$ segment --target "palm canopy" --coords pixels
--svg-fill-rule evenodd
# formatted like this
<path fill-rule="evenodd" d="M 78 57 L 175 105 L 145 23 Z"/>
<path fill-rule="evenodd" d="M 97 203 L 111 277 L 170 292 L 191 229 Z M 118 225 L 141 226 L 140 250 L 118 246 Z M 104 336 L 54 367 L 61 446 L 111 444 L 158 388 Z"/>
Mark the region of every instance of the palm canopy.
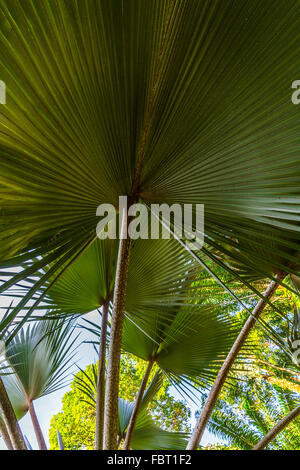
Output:
<path fill-rule="evenodd" d="M 207 244 L 223 251 L 223 244 L 237 246 L 251 234 L 258 237 L 258 245 L 265 245 L 268 239 L 260 240 L 261 230 L 269 225 L 280 227 L 279 242 L 285 244 L 289 230 L 298 244 L 299 238 L 299 217 L 294 209 L 299 203 L 299 124 L 297 108 L 291 104 L 290 82 L 297 76 L 300 45 L 300 8 L 298 0 L 291 0 L 288 9 L 285 0 L 277 2 L 243 1 L 153 0 L 148 2 L 91 0 L 28 2 L 24 0 L 0 0 L 1 78 L 7 85 L 7 106 L 1 106 L 0 141 L 1 260 L 14 257 L 10 263 L 18 265 L 23 258 L 17 255 L 30 250 L 28 257 L 49 253 L 39 264 L 57 262 L 49 277 L 67 261 L 71 260 L 95 238 L 96 208 L 100 203 L 113 203 L 117 208 L 119 195 L 131 195 L 147 203 L 205 203 L 205 232 Z M 259 264 L 259 252 L 245 244 L 243 251 Z"/>
<path fill-rule="evenodd" d="M 28 411 L 28 403 L 55 391 L 59 389 L 65 385 L 67 376 L 74 356 L 73 348 L 76 337 L 72 338 L 74 327 L 71 321 L 63 322 L 60 320 L 41 320 L 35 324 L 23 328 L 7 347 L 5 360 L 10 369 L 10 373 L 3 376 L 2 378 L 19 420 Z"/>

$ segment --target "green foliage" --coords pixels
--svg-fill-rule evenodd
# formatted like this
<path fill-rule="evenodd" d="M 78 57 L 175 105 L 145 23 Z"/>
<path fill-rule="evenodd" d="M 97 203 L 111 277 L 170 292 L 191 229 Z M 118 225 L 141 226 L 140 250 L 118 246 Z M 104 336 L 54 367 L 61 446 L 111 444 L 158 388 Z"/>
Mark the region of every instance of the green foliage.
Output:
<path fill-rule="evenodd" d="M 148 408 L 156 423 L 165 430 L 189 432 L 189 423 L 190 411 L 184 402 L 174 399 L 169 393 L 170 382 L 165 378 L 162 386 L 151 402 Z M 122 379 L 120 383 L 120 397 L 130 401 L 134 400 L 140 383 L 145 371 L 145 362 L 129 354 L 123 354 L 121 360 Z M 155 374 L 156 368 L 154 367 L 150 375 L 149 382 L 150 383 Z M 126 381 L 126 377 L 130 377 L 130 379 Z"/>
<path fill-rule="evenodd" d="M 222 399 L 218 401 L 208 425 L 209 430 L 218 438 L 230 444 L 221 446 L 225 449 L 234 448 L 247 450 L 252 448 L 280 420 L 300 404 L 300 369 L 282 347 L 280 342 L 277 346 L 271 341 L 265 329 L 260 327 L 251 332 L 252 341 L 261 346 L 256 349 L 251 361 L 242 368 L 235 370 L 235 382 L 231 382 L 231 386 L 222 392 Z M 291 293 L 281 287 L 276 294 L 276 299 L 284 313 L 283 317 L 274 314 L 272 310 L 267 308 L 265 314 L 265 321 L 271 323 L 275 329 L 277 337 L 285 338 L 286 344 L 290 332 L 289 321 L 293 321 L 293 303 L 291 303 Z M 298 450 L 300 446 L 300 421 L 297 417 L 269 444 L 268 449 Z"/>
<path fill-rule="evenodd" d="M 6 374 L 2 378 L 18 419 L 22 418 L 28 412 L 28 403 L 53 392 L 63 387 L 67 382 L 67 377 L 75 354 L 74 347 L 77 337 L 73 335 L 74 331 L 74 321 L 71 320 L 65 321 L 57 319 L 51 320 L 40 317 L 40 321 L 33 324 L 28 324 L 22 328 L 10 343 L 6 350 L 5 359 L 4 363 L 7 367 Z"/>
<path fill-rule="evenodd" d="M 227 401 L 221 400 L 217 403 L 214 412 L 208 425 L 208 429 L 221 439 L 227 441 L 232 445 L 244 450 L 250 450 L 269 430 L 273 428 L 278 421 L 299 405 L 299 395 L 294 393 L 266 383 L 260 383 L 259 387 L 252 387 L 250 391 L 246 392 L 240 387 L 237 388 L 234 399 L 227 396 Z M 300 444 L 300 419 L 296 418 L 283 430 L 278 435 L 268 446 L 267 449 L 280 450 L 299 450 Z"/>
<path fill-rule="evenodd" d="M 217 310 L 214 306 L 202 305 L 200 300 L 198 305 L 190 304 L 168 310 L 169 314 L 162 325 L 161 315 L 157 313 L 141 328 L 127 317 L 124 320 L 122 343 L 123 350 L 147 361 L 153 358 L 158 366 L 178 383 L 182 378 L 187 380 L 191 378 L 207 387 L 215 377 L 222 362 L 225 358 L 237 335 L 240 324 L 231 316 L 225 314 L 220 306 Z M 99 324 L 86 321 L 84 327 L 89 331 L 95 333 L 98 343 L 101 331 Z"/>
<path fill-rule="evenodd" d="M 76 380 L 73 380 L 70 391 L 65 394 L 63 398 L 63 410 L 52 418 L 49 434 L 51 449 L 58 449 L 57 428 L 61 435 L 65 449 L 79 449 L 83 447 L 90 449 L 94 449 L 95 417 L 95 409 L 91 404 L 86 402 L 86 397 L 80 389 Z M 184 402 L 174 399 L 169 392 L 170 383 L 165 379 L 161 388 L 151 402 L 148 408 L 155 424 L 164 430 L 173 431 L 181 431 L 185 432 L 189 431 L 189 425 L 190 411 Z M 127 354 L 122 356 L 121 364 L 120 397 L 124 400 L 134 401 L 137 392 L 145 370 L 145 362 Z M 93 373 L 92 366 L 89 366 L 83 371 L 92 377 Z M 84 379 L 84 375 L 81 371 L 75 376 Z M 151 373 L 149 383 L 155 374 L 155 367 Z"/>

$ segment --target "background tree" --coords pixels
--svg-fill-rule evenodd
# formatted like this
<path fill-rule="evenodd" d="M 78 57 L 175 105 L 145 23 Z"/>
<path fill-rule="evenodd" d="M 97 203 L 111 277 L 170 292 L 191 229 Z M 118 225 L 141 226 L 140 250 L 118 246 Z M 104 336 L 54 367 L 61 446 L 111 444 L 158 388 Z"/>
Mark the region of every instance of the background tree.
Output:
<path fill-rule="evenodd" d="M 275 315 L 271 308 L 267 308 L 265 321 L 272 326 L 272 332 L 260 326 L 252 331 L 251 338 L 254 344 L 260 347 L 255 347 L 252 359 L 235 371 L 235 378 L 240 380 L 224 390 L 208 424 L 208 429 L 218 438 L 228 443 L 221 448 L 230 449 L 234 448 L 242 450 L 252 449 L 278 422 L 296 408 L 300 402 L 300 368 L 296 361 L 298 356 L 290 353 L 289 346 L 292 338 L 297 337 L 298 325 L 298 311 L 293 312 L 294 302 L 298 305 L 299 299 L 284 288 L 277 290 L 277 303 L 283 313 L 282 317 Z M 276 449 L 295 450 L 300 448 L 300 419 L 297 417 L 274 438 L 267 447 L 267 449 Z"/>
<path fill-rule="evenodd" d="M 277 386 L 273 386 L 265 382 L 258 383 L 246 391 L 241 387 L 237 387 L 234 391 L 227 395 L 226 400 L 220 400 L 217 404 L 207 428 L 218 437 L 230 444 L 229 448 L 235 447 L 240 450 L 249 450 L 253 448 L 269 430 L 273 428 L 280 419 L 288 414 L 300 404 L 299 395 L 295 393 Z M 272 440 L 266 449 L 279 450 L 299 450 L 300 446 L 300 419 L 296 418 Z"/>

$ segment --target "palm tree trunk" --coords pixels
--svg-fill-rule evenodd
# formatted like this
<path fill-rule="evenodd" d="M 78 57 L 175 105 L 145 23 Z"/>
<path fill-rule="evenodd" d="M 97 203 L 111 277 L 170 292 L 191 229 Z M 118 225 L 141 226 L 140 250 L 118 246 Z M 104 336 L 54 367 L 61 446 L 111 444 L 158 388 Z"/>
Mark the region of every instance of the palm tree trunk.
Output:
<path fill-rule="evenodd" d="M 131 443 L 135 428 L 135 426 L 138 414 L 143 397 L 148 381 L 152 368 L 154 361 L 153 359 L 149 361 L 142 381 L 137 396 L 132 414 L 130 420 L 128 427 L 124 444 L 123 449 L 126 450 L 130 450 Z"/>
<path fill-rule="evenodd" d="M 128 235 L 128 218 L 123 214 L 116 275 L 111 323 L 110 339 L 108 364 L 105 395 L 104 439 L 104 450 L 115 450 L 117 445 L 118 423 L 118 398 L 119 380 L 120 360 L 122 337 L 124 314 L 127 287 L 129 263 L 131 244 L 131 239 Z"/>
<path fill-rule="evenodd" d="M 215 405 L 229 372 L 240 350 L 247 338 L 250 332 L 266 305 L 266 301 L 264 299 L 260 299 L 253 311 L 251 316 L 248 318 L 223 364 L 218 374 L 209 394 L 187 447 L 188 450 L 196 450 L 198 447 L 204 431 Z M 275 276 L 277 280 L 270 283 L 263 295 L 265 299 L 270 299 L 278 287 L 278 282 L 281 282 L 287 274 L 282 272 Z"/>
<path fill-rule="evenodd" d="M 4 421 L 0 418 L 0 434 L 8 450 L 14 450 L 11 440 L 5 425 Z"/>
<path fill-rule="evenodd" d="M 0 378 L 0 408 L 7 431 L 8 431 L 11 442 L 15 450 L 27 450 L 25 442 L 22 434 L 14 411 L 10 401 L 1 377 Z"/>
<path fill-rule="evenodd" d="M 106 302 L 103 307 L 100 344 L 99 351 L 98 375 L 97 380 L 96 403 L 96 419 L 95 442 L 95 450 L 102 450 L 103 446 L 103 436 L 104 420 L 105 398 L 105 370 L 106 348 L 107 325 L 108 319 L 109 301 Z"/>
<path fill-rule="evenodd" d="M 286 416 L 281 420 L 263 437 L 259 443 L 254 446 L 252 450 L 263 450 L 281 431 L 294 419 L 298 416 L 300 415 L 300 405 L 299 405 Z"/>
<path fill-rule="evenodd" d="M 28 400 L 29 411 L 31 418 L 33 426 L 37 440 L 38 444 L 40 450 L 47 450 L 47 448 L 42 431 L 36 414 L 32 400 Z"/>

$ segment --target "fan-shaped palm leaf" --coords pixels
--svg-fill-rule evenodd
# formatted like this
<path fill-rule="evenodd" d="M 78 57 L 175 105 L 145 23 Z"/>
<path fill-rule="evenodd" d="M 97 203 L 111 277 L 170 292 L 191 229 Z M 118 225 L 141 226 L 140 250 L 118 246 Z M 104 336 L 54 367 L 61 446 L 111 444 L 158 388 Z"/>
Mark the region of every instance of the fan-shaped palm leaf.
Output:
<path fill-rule="evenodd" d="M 298 4 L 295 0 L 287 10 L 285 2 L 279 2 L 270 15 L 269 3 L 258 9 L 255 2 L 232 2 L 211 4 L 203 0 L 186 2 L 153 0 L 146 5 L 133 1 L 108 3 L 100 0 L 67 2 L 44 2 L 43 8 L 36 3 L 1 0 L 1 51 L 2 77 L 8 88 L 7 106 L 1 108 L 1 169 L 4 204 L 7 216 L 4 223 L 2 251 L 5 256 L 50 239 L 55 233 L 64 239 L 70 232 L 84 226 L 95 229 L 95 207 L 102 202 L 111 202 L 117 206 L 119 195 L 130 194 L 135 180 L 139 195 L 146 201 L 204 203 L 206 207 L 206 231 L 209 236 L 233 233 L 245 239 L 246 223 L 259 236 L 261 222 L 296 229 L 294 208 L 298 201 L 298 181 L 294 177 L 298 162 L 296 149 L 298 122 L 296 109 L 291 106 L 289 83 L 297 74 Z M 42 211 L 47 200 L 47 215 Z M 16 219 L 22 210 L 22 218 Z"/>
<path fill-rule="evenodd" d="M 141 327 L 126 316 L 124 322 L 122 345 L 123 350 L 133 354 L 147 361 L 153 360 L 168 374 L 184 378 L 202 379 L 204 383 L 209 383 L 220 366 L 235 338 L 240 324 L 232 318 L 223 313 L 221 307 L 217 308 L 207 305 L 190 305 L 173 308 L 173 314 L 168 316 L 168 322 L 161 323 L 159 314 L 152 317 L 152 321 Z M 88 320 L 83 327 L 98 336 L 102 333 L 100 326 Z"/>
<path fill-rule="evenodd" d="M 33 403 L 34 400 L 53 392 L 65 385 L 66 376 L 71 365 L 71 361 L 74 356 L 72 349 L 76 338 L 71 338 L 73 331 L 73 327 L 72 322 L 64 322 L 60 320 L 42 320 L 36 324 L 23 328 L 9 345 L 6 352 L 6 360 L 12 372 L 4 376 L 3 381 L 8 392 L 9 396 L 19 418 L 29 410 L 34 426 L 40 448 L 47 448 L 37 419 Z"/>

